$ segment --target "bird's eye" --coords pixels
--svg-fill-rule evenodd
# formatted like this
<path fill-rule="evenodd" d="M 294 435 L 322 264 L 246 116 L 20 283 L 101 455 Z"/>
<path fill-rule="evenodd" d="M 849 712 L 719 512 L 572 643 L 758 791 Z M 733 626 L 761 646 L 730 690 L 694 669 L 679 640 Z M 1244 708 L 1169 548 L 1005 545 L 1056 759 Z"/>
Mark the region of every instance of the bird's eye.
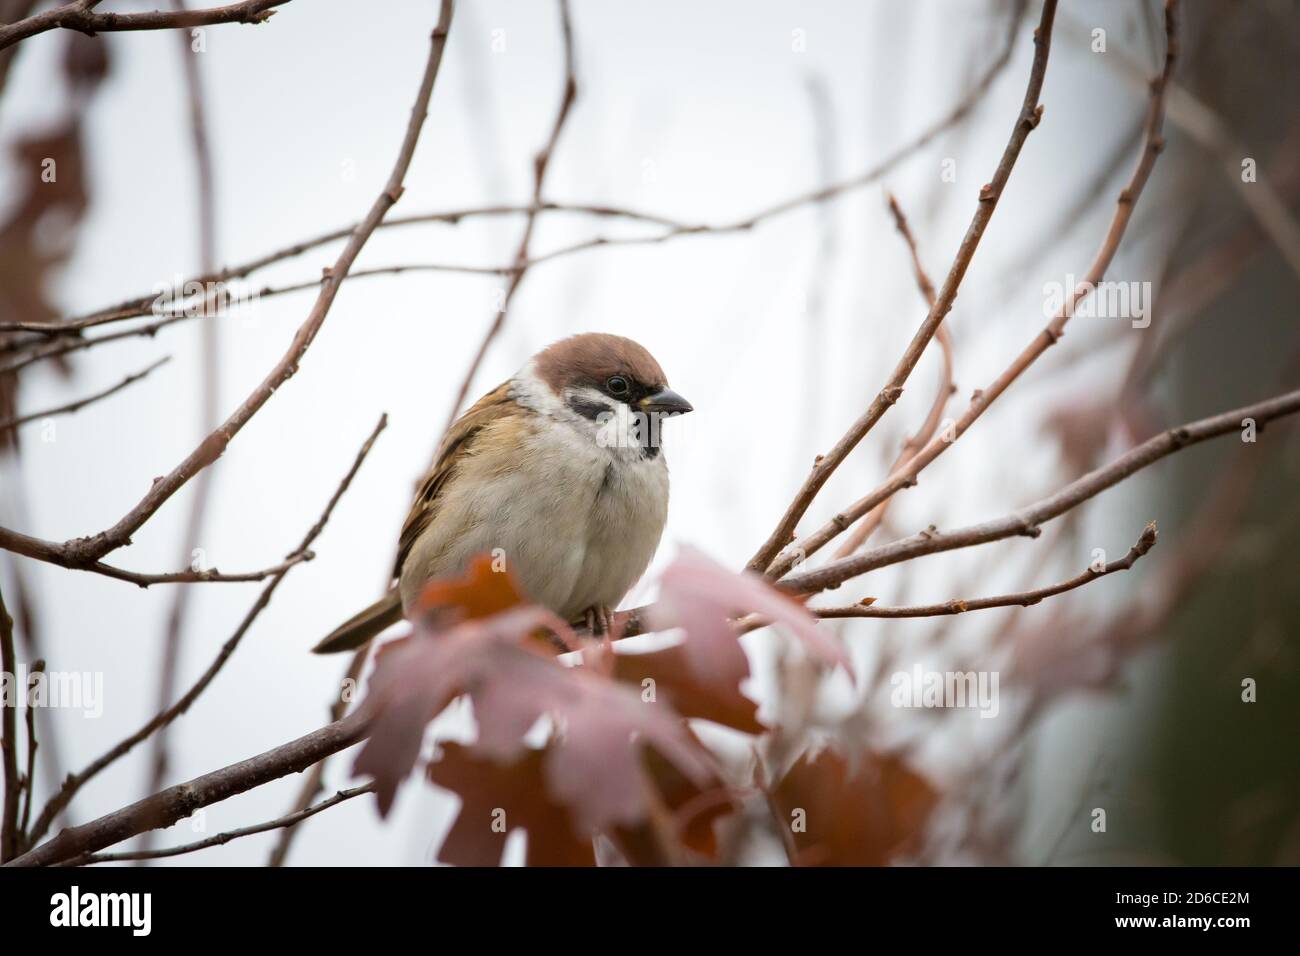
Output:
<path fill-rule="evenodd" d="M 625 377 L 618 375 L 610 377 L 606 382 L 606 389 L 611 395 L 620 396 L 627 394 L 630 388 L 628 381 Z"/>

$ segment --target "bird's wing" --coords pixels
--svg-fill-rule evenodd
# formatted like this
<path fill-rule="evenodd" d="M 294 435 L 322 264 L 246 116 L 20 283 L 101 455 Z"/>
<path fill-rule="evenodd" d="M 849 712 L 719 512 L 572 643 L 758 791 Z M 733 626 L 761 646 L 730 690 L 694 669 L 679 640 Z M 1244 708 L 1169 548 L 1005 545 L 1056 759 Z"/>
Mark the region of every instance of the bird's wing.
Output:
<path fill-rule="evenodd" d="M 471 453 L 476 439 L 483 429 L 502 418 L 518 414 L 522 411 L 510 395 L 510 383 L 507 381 L 480 399 L 455 422 L 442 441 L 433 465 L 423 480 L 403 526 L 399 540 L 399 548 L 394 567 L 394 578 L 400 578 L 402 567 L 415 542 L 431 523 L 437 514 L 442 490 L 464 460 L 464 456 Z"/>

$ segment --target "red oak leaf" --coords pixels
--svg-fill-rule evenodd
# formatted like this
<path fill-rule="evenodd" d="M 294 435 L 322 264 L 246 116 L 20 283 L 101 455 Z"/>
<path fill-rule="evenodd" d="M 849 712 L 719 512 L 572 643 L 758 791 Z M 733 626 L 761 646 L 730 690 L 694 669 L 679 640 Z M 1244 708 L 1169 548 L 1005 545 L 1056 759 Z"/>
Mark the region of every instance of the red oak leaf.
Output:
<path fill-rule="evenodd" d="M 652 747 L 643 751 L 645 766 L 662 809 L 655 819 L 632 826 L 617 827 L 610 835 L 628 862 L 634 865 L 666 865 L 677 861 L 664 850 L 679 846 L 711 859 L 717 858 L 718 840 L 713 826 L 717 820 L 739 809 L 740 805 L 730 788 L 719 778 L 714 775 L 703 788 L 684 776 Z"/>
<path fill-rule="evenodd" d="M 883 866 L 914 841 L 923 829 L 939 796 L 930 783 L 895 756 L 865 753 L 851 761 L 836 751 L 825 749 L 812 758 L 805 752 L 768 794 L 777 825 L 785 832 L 792 863 L 796 865 L 842 866 Z"/>
<path fill-rule="evenodd" d="M 684 646 L 679 644 L 648 653 L 611 653 L 613 676 L 638 688 L 643 700 L 654 701 L 662 698 L 684 717 L 709 720 L 749 734 L 762 733 L 766 728 L 756 717 L 758 705 L 740 692 L 739 678 L 729 684 L 722 675 L 712 678 L 701 677 L 688 663 Z"/>
<path fill-rule="evenodd" d="M 538 715 L 544 711 L 557 719 L 561 743 L 546 760 L 548 792 L 572 808 L 579 826 L 594 831 L 615 823 L 632 823 L 644 819 L 648 811 L 642 744 L 651 745 L 695 784 L 706 787 L 711 777 L 708 754 L 691 735 L 680 716 L 664 705 L 648 705 L 641 696 L 623 684 L 584 668 L 566 667 L 553 660 L 532 659 L 547 666 L 535 667 L 521 687 L 521 673 L 513 673 L 472 694 L 480 731 L 480 742 L 488 751 L 510 752 L 514 728 L 506 726 L 507 700 L 515 697 L 514 710 L 528 706 L 516 699 L 522 694 L 533 697 Z"/>
<path fill-rule="evenodd" d="M 440 862 L 464 866 L 499 866 L 508 832 L 520 827 L 527 832 L 526 865 L 531 866 L 591 866 L 595 864 L 592 837 L 578 832 L 567 809 L 546 794 L 543 766 L 550 750 L 527 749 L 509 763 L 498 762 L 469 747 L 453 743 L 443 743 L 440 757 L 427 768 L 430 782 L 456 793 L 462 801 L 458 815 L 437 854 Z"/>
<path fill-rule="evenodd" d="M 730 619 L 754 612 L 793 634 L 813 658 L 829 665 L 840 664 L 852 678 L 849 661 L 842 648 L 817 625 L 817 621 L 800 602 L 771 586 L 760 576 L 747 571 L 737 575 L 693 548 L 686 545 L 662 576 L 659 599 L 648 611 L 648 621 L 654 630 L 682 628 L 687 636 L 684 645 L 687 662 L 694 674 L 718 683 L 737 683 L 749 674 L 748 664 Z"/>
<path fill-rule="evenodd" d="M 494 571 L 494 560 L 490 554 L 482 553 L 472 557 L 463 577 L 438 578 L 428 583 L 421 593 L 416 606 L 417 613 L 426 614 L 433 612 L 454 611 L 462 618 L 483 618 L 527 602 L 508 570 Z"/>
<path fill-rule="evenodd" d="M 504 763 L 517 760 L 525 749 L 524 737 L 543 716 L 555 720 L 557 737 L 542 763 L 548 796 L 568 808 L 580 832 L 591 832 L 616 824 L 636 823 L 648 814 L 647 783 L 641 759 L 643 745 L 651 745 L 687 777 L 703 787 L 711 779 L 709 755 L 691 735 L 681 717 L 665 705 L 648 705 L 630 687 L 590 668 L 567 666 L 526 640 L 538 629 L 565 636 L 569 628 L 548 611 L 529 605 L 439 630 L 426 620 L 418 623 L 415 635 L 387 646 L 378 658 L 365 704 L 371 715 L 371 736 L 356 761 L 354 771 L 375 777 L 380 813 L 388 813 L 397 788 L 417 760 L 425 726 L 461 694 L 469 694 L 478 726 L 477 750 L 484 756 Z"/>
<path fill-rule="evenodd" d="M 363 704 L 370 716 L 371 735 L 354 763 L 354 773 L 372 775 L 378 784 L 377 795 L 381 816 L 389 813 L 397 788 L 416 763 L 426 725 L 459 696 L 490 674 L 496 660 L 510 652 L 541 661 L 538 651 L 519 646 L 538 629 L 567 630 L 567 626 L 550 612 L 534 606 L 521 606 L 481 620 L 468 620 L 440 633 L 425 621 L 417 622 L 415 634 L 381 647 Z M 535 715 L 520 732 L 521 737 L 536 719 Z"/>

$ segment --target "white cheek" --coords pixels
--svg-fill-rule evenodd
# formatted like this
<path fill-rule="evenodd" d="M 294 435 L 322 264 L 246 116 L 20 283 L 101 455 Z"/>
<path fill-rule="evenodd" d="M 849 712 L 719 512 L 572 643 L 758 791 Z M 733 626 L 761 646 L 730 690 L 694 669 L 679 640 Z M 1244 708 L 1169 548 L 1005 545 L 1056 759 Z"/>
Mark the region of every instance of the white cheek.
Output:
<path fill-rule="evenodd" d="M 619 457 L 638 460 L 644 457 L 644 449 L 648 436 L 652 441 L 655 437 L 647 434 L 651 424 L 644 412 L 635 412 L 626 403 L 614 402 L 611 412 L 601 414 L 593 423 L 597 443 Z"/>
<path fill-rule="evenodd" d="M 516 375 L 512 381 L 512 397 L 521 404 L 549 417 L 562 418 L 572 413 L 554 393 L 535 374 L 534 362 L 530 360 Z"/>
<path fill-rule="evenodd" d="M 620 457 L 641 458 L 642 435 L 647 425 L 644 414 L 635 412 L 627 403 L 619 401 L 590 386 L 565 389 L 564 400 L 589 404 L 606 408 L 593 419 L 573 412 L 573 421 L 581 431 L 591 436 L 598 446 Z"/>
<path fill-rule="evenodd" d="M 634 411 L 627 403 L 617 401 L 594 387 L 586 386 L 566 389 L 562 396 L 557 396 L 538 378 L 531 362 L 518 373 L 513 381 L 513 397 L 521 403 L 568 427 L 575 433 L 617 459 L 640 461 L 645 457 L 643 450 L 647 434 L 651 442 L 658 444 L 658 422 L 651 423 L 644 413 Z M 587 402 L 610 410 L 599 414 L 594 420 L 578 413 L 567 404 L 571 401 Z"/>

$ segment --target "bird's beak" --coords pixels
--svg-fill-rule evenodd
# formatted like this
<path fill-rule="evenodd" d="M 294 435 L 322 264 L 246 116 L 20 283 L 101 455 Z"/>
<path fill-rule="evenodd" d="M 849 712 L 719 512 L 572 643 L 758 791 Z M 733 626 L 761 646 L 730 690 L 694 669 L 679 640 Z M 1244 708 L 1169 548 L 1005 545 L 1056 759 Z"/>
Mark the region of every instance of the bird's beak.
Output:
<path fill-rule="evenodd" d="M 684 398 L 674 391 L 668 388 L 664 388 L 658 392 L 640 400 L 638 404 L 643 411 L 671 414 L 683 414 L 693 411 L 693 406 Z"/>

